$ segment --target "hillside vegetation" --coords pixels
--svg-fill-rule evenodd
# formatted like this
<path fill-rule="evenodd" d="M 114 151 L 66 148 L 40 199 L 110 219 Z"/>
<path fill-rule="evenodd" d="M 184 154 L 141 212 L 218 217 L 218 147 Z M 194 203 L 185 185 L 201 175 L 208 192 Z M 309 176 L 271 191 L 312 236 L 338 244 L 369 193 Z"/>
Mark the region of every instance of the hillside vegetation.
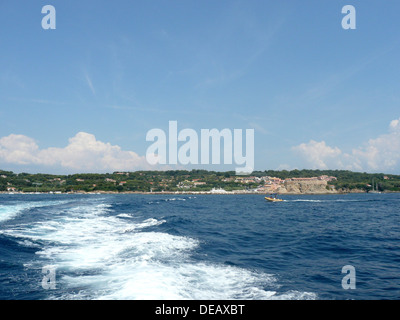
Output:
<path fill-rule="evenodd" d="M 294 178 L 306 178 L 324 176 L 332 176 L 338 179 L 328 182 L 329 188 L 342 192 L 351 192 L 356 190 L 360 192 L 368 192 L 374 189 L 381 192 L 400 191 L 400 175 L 362 173 L 340 170 L 308 170 L 276 171 L 270 170 L 253 172 L 251 176 L 236 176 L 234 172 L 218 172 L 202 170 L 187 171 L 183 170 L 158 171 L 119 172 L 100 174 L 82 174 L 64 175 L 17 173 L 0 170 L 0 191 L 7 192 L 13 191 L 24 192 L 74 192 L 78 191 L 91 192 L 127 192 L 208 191 L 214 188 L 222 188 L 228 191 L 237 190 L 254 190 L 268 184 L 269 176 L 283 180 Z"/>

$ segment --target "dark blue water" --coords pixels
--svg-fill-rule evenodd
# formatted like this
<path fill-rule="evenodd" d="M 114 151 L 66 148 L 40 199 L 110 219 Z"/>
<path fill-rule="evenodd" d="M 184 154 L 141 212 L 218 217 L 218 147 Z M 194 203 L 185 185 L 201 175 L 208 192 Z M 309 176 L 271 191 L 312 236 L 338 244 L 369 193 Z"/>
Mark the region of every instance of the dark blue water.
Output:
<path fill-rule="evenodd" d="M 400 194 L 353 194 L 355 195 L 283 196 L 286 201 L 281 203 L 267 203 L 261 195 L 0 195 L 0 299 L 257 299 L 400 299 Z M 342 286 L 342 266 L 354 266 L 355 273 L 351 281 L 356 288 L 345 290 Z"/>

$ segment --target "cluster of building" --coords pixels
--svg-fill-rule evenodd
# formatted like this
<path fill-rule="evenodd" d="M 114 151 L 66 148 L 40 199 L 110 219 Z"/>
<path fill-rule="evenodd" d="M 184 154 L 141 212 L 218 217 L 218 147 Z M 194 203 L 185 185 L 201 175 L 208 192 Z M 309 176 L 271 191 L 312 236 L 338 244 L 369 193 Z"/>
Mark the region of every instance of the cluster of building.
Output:
<path fill-rule="evenodd" d="M 338 179 L 333 176 L 322 175 L 317 177 L 299 178 L 292 178 L 282 179 L 275 177 L 265 176 L 259 177 L 255 176 L 243 177 L 238 176 L 226 178 L 222 179 L 223 182 L 233 182 L 245 185 L 248 184 L 258 184 L 257 191 L 264 192 L 264 191 L 271 192 L 277 189 L 281 186 L 288 182 L 295 182 L 318 181 L 323 181 L 330 182 Z M 194 179 L 190 181 L 186 180 L 178 183 L 177 187 L 181 189 L 190 189 L 202 185 L 206 185 L 206 182 L 200 180 L 202 179 Z"/>
<path fill-rule="evenodd" d="M 161 187 L 167 190 L 174 185 L 179 189 L 183 191 L 188 191 L 191 189 L 208 189 L 206 188 L 200 188 L 209 184 L 212 186 L 218 185 L 223 188 L 225 184 L 233 187 L 236 189 L 240 188 L 246 191 L 265 192 L 277 192 L 280 188 L 284 188 L 291 184 L 298 182 L 317 181 L 324 181 L 328 182 L 336 180 L 338 179 L 333 176 L 322 175 L 317 177 L 301 178 L 292 178 L 282 179 L 277 177 L 265 176 L 233 176 L 224 178 L 220 178 L 215 181 L 208 182 L 207 178 L 190 179 L 190 175 L 185 176 L 181 176 L 184 180 L 176 184 L 176 181 L 174 177 L 164 178 L 158 180 L 156 176 L 151 176 L 148 182 L 149 184 L 158 188 Z M 107 177 L 103 177 L 104 182 L 120 186 L 127 185 L 127 181 L 121 181 L 118 179 L 114 179 Z M 55 185 L 62 185 L 66 184 L 66 180 L 61 178 L 55 178 L 48 180 L 48 181 Z M 7 192 L 16 192 L 17 188 L 7 181 Z M 80 177 L 74 179 L 77 184 L 85 183 L 85 179 Z M 129 173 L 123 172 L 116 172 L 116 175 L 129 177 Z M 7 175 L 1 175 L 0 178 L 7 178 Z M 43 183 L 32 183 L 37 186 Z M 91 186 L 97 187 L 96 183 Z M 152 181 L 154 177 L 156 181 Z M 217 182 L 222 182 L 221 184 Z"/>
<path fill-rule="evenodd" d="M 190 181 L 186 180 L 178 183 L 177 186 L 178 188 L 183 189 L 189 189 L 204 185 L 208 184 L 207 183 L 203 181 L 200 181 L 200 179 L 192 179 L 192 181 Z"/>
<path fill-rule="evenodd" d="M 335 180 L 337 180 L 337 178 L 333 176 L 321 175 L 323 176 L 304 178 L 306 177 L 295 178 L 279 179 L 281 178 L 266 176 L 258 177 L 254 176 L 246 177 L 234 177 L 223 179 L 224 182 L 233 182 L 231 181 L 242 183 L 253 183 L 276 184 L 282 184 L 286 182 L 287 181 L 325 181 L 329 182 Z"/>

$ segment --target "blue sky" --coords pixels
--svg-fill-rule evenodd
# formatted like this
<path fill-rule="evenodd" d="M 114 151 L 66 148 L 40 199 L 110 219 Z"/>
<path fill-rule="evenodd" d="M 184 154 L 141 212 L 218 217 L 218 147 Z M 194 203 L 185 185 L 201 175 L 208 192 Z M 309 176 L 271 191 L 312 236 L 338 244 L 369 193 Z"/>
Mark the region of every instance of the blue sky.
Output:
<path fill-rule="evenodd" d="M 179 129 L 255 129 L 255 170 L 304 168 L 339 169 L 373 172 L 400 173 L 400 24 L 400 4 L 397 0 L 329 1 L 314 0 L 250 1 L 220 0 L 88 1 L 26 1 L 0 0 L 0 168 L 17 172 L 35 172 L 62 173 L 149 169 L 144 157 L 150 142 L 146 141 L 146 133 L 155 127 L 168 131 L 168 121 L 177 120 Z M 56 10 L 56 30 L 44 30 L 41 26 L 42 6 L 52 4 Z M 348 3 L 356 8 L 356 30 L 342 29 L 342 7 Z M 232 170 L 232 166 L 203 167 L 212 170 Z"/>

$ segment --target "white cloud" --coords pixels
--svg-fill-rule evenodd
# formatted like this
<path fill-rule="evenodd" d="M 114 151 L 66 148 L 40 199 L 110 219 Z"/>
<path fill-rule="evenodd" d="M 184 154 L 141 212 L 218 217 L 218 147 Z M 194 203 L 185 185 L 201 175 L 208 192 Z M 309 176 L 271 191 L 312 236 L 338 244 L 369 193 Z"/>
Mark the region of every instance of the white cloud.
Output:
<path fill-rule="evenodd" d="M 308 143 L 303 143 L 298 146 L 291 148 L 295 151 L 299 153 L 304 156 L 309 164 L 311 163 L 312 169 L 328 169 L 332 163 L 336 161 L 336 160 L 342 153 L 340 149 L 336 147 L 334 148 L 327 146 L 324 141 L 319 142 L 312 140 Z"/>
<path fill-rule="evenodd" d="M 77 171 L 95 172 L 102 171 L 124 171 L 144 169 L 151 169 L 144 156 L 140 156 L 132 151 L 124 151 L 118 146 L 96 140 L 95 135 L 83 132 L 80 132 L 70 139 L 67 146 L 63 148 L 53 148 L 41 149 L 32 138 L 22 135 L 18 135 L 12 134 L 6 137 L 0 138 L 0 162 L 22 165 L 33 165 L 52 166 L 70 169 Z"/>
<path fill-rule="evenodd" d="M 36 157 L 34 156 L 38 151 L 38 147 L 34 140 L 26 136 L 21 135 L 12 134 L 6 137 L 0 138 L 0 160 L 9 163 L 22 164 L 22 165 L 36 162 Z"/>
<path fill-rule="evenodd" d="M 378 138 L 369 140 L 365 147 L 360 148 L 353 150 L 353 155 L 356 157 L 368 167 L 374 170 L 387 169 L 394 169 L 400 165 L 400 119 L 392 120 L 389 127 L 390 129 L 390 133 L 381 135 Z"/>
<path fill-rule="evenodd" d="M 393 130 L 399 129 L 399 124 L 400 120 L 399 122 L 400 119 L 398 119 L 391 121 L 390 126 L 390 128 Z"/>
<path fill-rule="evenodd" d="M 286 170 L 288 171 L 296 169 L 297 168 L 294 168 L 288 164 L 280 164 L 275 170 L 279 171 Z"/>
<path fill-rule="evenodd" d="M 391 171 L 391 172 L 400 170 L 400 119 L 392 120 L 389 126 L 389 133 L 381 135 L 374 139 L 370 139 L 365 145 L 353 149 L 351 153 L 344 153 L 337 147 L 331 147 L 326 145 L 325 141 L 317 142 L 313 140 L 307 143 L 303 143 L 291 149 L 299 154 L 311 168 L 318 169 L 342 169 L 362 171 Z"/>

